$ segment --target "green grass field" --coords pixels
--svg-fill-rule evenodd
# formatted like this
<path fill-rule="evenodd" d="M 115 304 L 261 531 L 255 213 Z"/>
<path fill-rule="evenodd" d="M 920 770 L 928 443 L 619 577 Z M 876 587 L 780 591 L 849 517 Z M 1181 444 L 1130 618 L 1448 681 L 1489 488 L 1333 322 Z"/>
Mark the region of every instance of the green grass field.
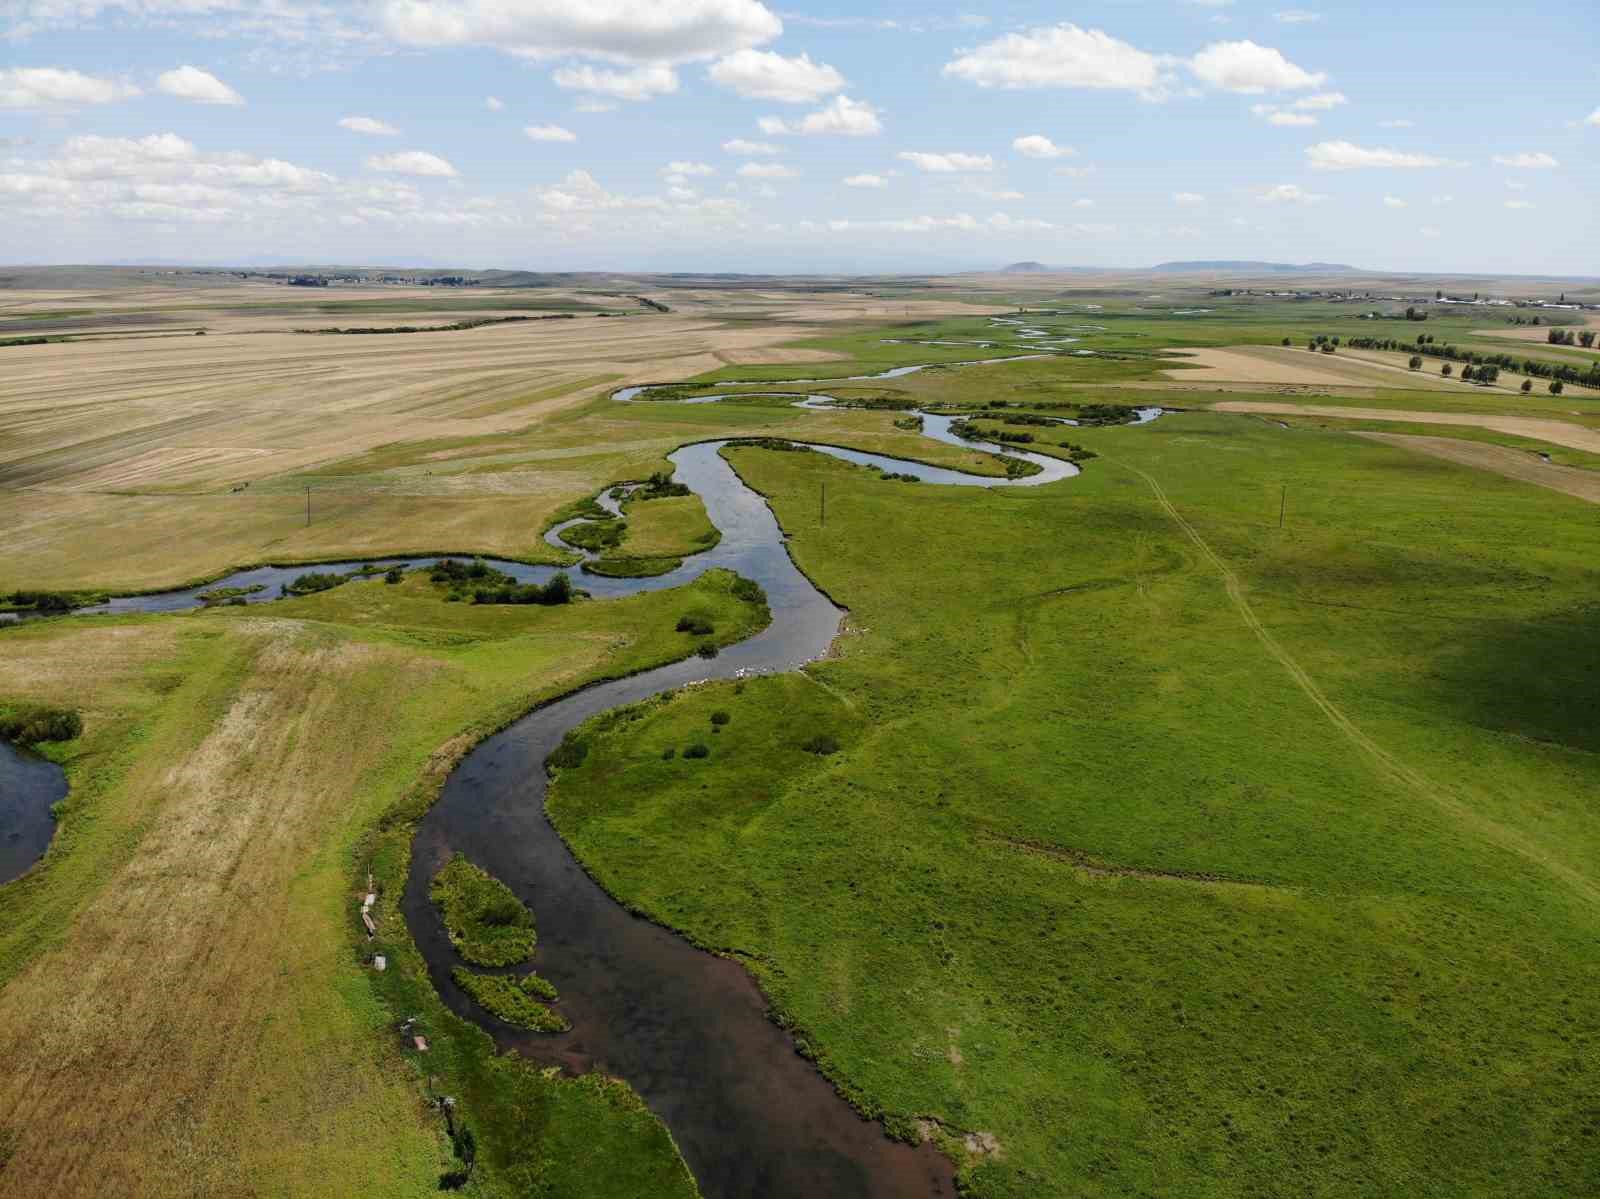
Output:
<path fill-rule="evenodd" d="M 841 463 L 751 450 L 734 452 L 739 470 L 774 502 L 799 563 L 852 613 L 840 656 L 796 675 L 696 690 L 602 736 L 551 798 L 557 823 L 610 889 L 702 942 L 738 948 L 847 1094 L 902 1129 L 917 1115 L 998 1137 L 1003 1154 L 966 1167 L 974 1194 L 1572 1194 L 1600 1188 L 1596 924 L 1600 726 L 1600 530 L 1586 504 L 1339 435 L 1194 413 L 1142 428 L 1073 431 L 1102 455 L 1078 481 L 1036 492 L 884 487 Z M 717 707 L 733 717 L 689 780 L 660 761 Z M 817 758 L 799 745 L 821 731 L 843 743 L 839 754 Z M 818 528 L 813 495 L 827 479 L 829 523 Z M 1276 528 L 1281 486 L 1290 494 L 1287 528 Z M 1239 579 L 1235 600 L 1211 553 Z M 1152 479 L 1190 528 L 1161 506 Z"/>

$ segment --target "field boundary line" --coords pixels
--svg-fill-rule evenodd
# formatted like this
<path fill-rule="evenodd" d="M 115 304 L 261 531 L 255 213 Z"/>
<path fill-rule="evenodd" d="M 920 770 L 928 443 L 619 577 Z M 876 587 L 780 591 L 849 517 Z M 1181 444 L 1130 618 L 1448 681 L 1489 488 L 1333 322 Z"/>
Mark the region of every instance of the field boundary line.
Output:
<path fill-rule="evenodd" d="M 1324 693 L 1312 677 L 1268 631 L 1253 610 L 1236 575 L 1173 504 L 1154 477 L 1125 461 L 1115 462 L 1144 480 L 1170 519 L 1178 525 L 1220 575 L 1231 603 L 1271 657 L 1279 663 L 1327 720 L 1387 774 L 1501 846 L 1545 868 L 1592 903 L 1600 903 L 1600 885 L 1583 874 L 1551 858 L 1525 836 L 1477 812 L 1458 799 L 1454 799 L 1368 736 Z"/>

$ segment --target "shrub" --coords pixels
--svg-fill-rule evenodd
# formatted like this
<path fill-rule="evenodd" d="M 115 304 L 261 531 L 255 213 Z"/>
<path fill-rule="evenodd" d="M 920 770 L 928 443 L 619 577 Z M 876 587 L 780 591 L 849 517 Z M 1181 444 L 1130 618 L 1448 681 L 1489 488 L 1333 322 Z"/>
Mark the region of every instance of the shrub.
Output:
<path fill-rule="evenodd" d="M 1548 390 L 1551 395 L 1561 395 L 1565 387 L 1559 379 L 1549 383 Z"/>
<path fill-rule="evenodd" d="M 675 627 L 676 631 L 689 633 L 695 635 L 711 635 L 714 631 L 714 626 L 710 620 L 698 614 L 686 614 L 680 617 Z"/>
<path fill-rule="evenodd" d="M 298 577 L 283 586 L 284 593 L 292 596 L 307 595 L 331 589 L 340 585 L 347 580 L 347 576 L 337 574 L 320 572 L 309 572 Z"/>
<path fill-rule="evenodd" d="M 385 583 L 391 585 L 398 584 L 402 581 L 404 572 L 400 567 L 397 566 L 390 569 L 385 573 L 384 578 Z"/>
<path fill-rule="evenodd" d="M 697 655 L 705 659 L 712 659 L 718 656 L 719 652 L 718 648 L 714 643 L 708 642 L 704 642 L 699 645 L 696 650 Z"/>
<path fill-rule="evenodd" d="M 676 751 L 675 747 L 668 747 L 662 751 L 661 756 L 662 760 L 672 760 L 676 755 Z"/>
<path fill-rule="evenodd" d="M 1413 355 L 1409 360 L 1409 368 L 1413 370 L 1421 369 L 1422 361 L 1421 355 Z"/>
<path fill-rule="evenodd" d="M 710 718 L 711 724 L 715 726 L 724 726 L 731 722 L 731 714 L 725 710 L 716 710 L 711 713 Z"/>
<path fill-rule="evenodd" d="M 569 730 L 561 742 L 546 760 L 546 769 L 576 768 L 585 760 L 588 750 L 588 743 L 577 735 L 575 730 Z"/>
<path fill-rule="evenodd" d="M 1532 389 L 1532 379 L 1523 379 L 1520 390 L 1524 393 L 1530 393 Z"/>
<path fill-rule="evenodd" d="M 31 706 L 0 717 L 0 737 L 22 745 L 74 740 L 81 735 L 82 727 L 81 717 L 76 711 L 37 706 Z"/>
<path fill-rule="evenodd" d="M 686 747 L 683 751 L 683 757 L 687 759 L 703 759 L 708 757 L 710 752 L 709 748 L 703 743 L 696 742 Z"/>
<path fill-rule="evenodd" d="M 506 966 L 527 960 L 537 943 L 533 915 L 506 885 L 456 853 L 435 876 L 430 886 L 430 899 L 438 905 L 451 942 L 465 961 L 484 966 Z"/>
<path fill-rule="evenodd" d="M 518 605 L 535 604 L 549 606 L 570 603 L 574 593 L 568 576 L 564 571 L 556 575 L 545 585 L 534 584 L 518 585 L 514 583 L 498 587 L 476 589 L 473 596 L 473 602 L 479 604 L 503 604 Z"/>
<path fill-rule="evenodd" d="M 801 747 L 804 751 L 821 756 L 831 755 L 839 751 L 840 746 L 836 738 L 829 734 L 818 734 L 803 742 Z"/>
<path fill-rule="evenodd" d="M 735 578 L 730 590 L 734 597 L 744 602 L 763 605 L 767 604 L 767 596 L 761 585 L 752 580 L 740 576 Z"/>

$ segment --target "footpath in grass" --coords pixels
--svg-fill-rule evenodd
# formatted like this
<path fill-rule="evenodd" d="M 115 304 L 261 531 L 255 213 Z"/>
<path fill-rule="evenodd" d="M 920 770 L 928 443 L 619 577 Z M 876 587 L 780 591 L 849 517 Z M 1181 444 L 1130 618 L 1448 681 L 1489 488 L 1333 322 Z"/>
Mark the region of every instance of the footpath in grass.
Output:
<path fill-rule="evenodd" d="M 1600 860 L 1599 527 L 1578 500 L 1354 438 L 1221 415 L 1181 414 L 1146 427 L 1072 430 L 1100 456 L 1070 483 L 1013 491 L 894 486 L 820 456 L 731 450 L 737 469 L 773 502 L 798 563 L 851 613 L 837 655 L 801 673 L 693 689 L 594 735 L 584 763 L 563 772 L 549 803 L 558 827 L 611 891 L 699 941 L 746 954 L 777 1007 L 848 1096 L 910 1136 L 924 1117 L 976 1137 L 962 1176 L 974 1195 L 1582 1194 L 1600 1191 L 1600 999 L 1595 862 Z M 1157 499 L 1145 475 L 1238 581 L 1238 594 Z M 664 757 L 690 743 L 709 748 L 687 771 Z M 824 528 L 814 498 L 825 480 L 829 504 Z"/>

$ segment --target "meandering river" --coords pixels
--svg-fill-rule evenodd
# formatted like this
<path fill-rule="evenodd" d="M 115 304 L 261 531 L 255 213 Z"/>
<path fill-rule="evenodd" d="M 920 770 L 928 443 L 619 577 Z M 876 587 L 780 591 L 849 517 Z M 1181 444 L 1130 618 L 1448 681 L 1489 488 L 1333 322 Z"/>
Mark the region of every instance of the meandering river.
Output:
<path fill-rule="evenodd" d="M 469 752 L 418 826 L 401 908 L 444 1002 L 488 1031 L 501 1048 L 574 1071 L 603 1070 L 626 1080 L 667 1124 L 705 1195 L 712 1197 L 921 1197 L 954 1195 L 953 1166 L 930 1145 L 899 1144 L 851 1109 L 767 1016 L 767 1004 L 749 973 L 735 961 L 701 951 L 674 933 L 627 912 L 585 873 L 545 815 L 545 759 L 567 732 L 595 714 L 693 683 L 798 668 L 827 652 L 843 613 L 793 565 L 774 514 L 721 455 L 727 439 L 686 445 L 671 455 L 675 479 L 699 494 L 722 540 L 668 574 L 647 578 L 582 577 L 581 586 L 600 599 L 683 585 L 710 567 L 726 567 L 764 586 L 773 616 L 767 629 L 709 659 L 694 657 L 628 678 L 591 686 L 537 709 Z M 573 1027 L 557 1036 L 526 1032 L 490 1017 L 455 986 L 450 971 L 459 963 L 427 894 L 431 876 L 458 850 L 509 885 L 535 913 L 540 940 L 534 964 L 560 991 L 559 1009 Z M 1041 486 L 1072 477 L 1078 468 L 1057 458 L 954 436 L 949 415 L 922 412 L 923 434 L 931 439 L 1020 458 L 1040 468 L 1018 479 L 995 478 L 822 444 L 812 449 L 849 462 L 915 476 L 927 484 L 986 487 Z M 304 567 L 262 567 L 193 588 L 113 600 L 90 611 L 174 611 L 201 605 L 200 593 L 221 587 L 262 588 L 242 597 L 245 603 L 270 602 Z M 50 837 L 39 833 L 35 801 L 31 825 L 0 809 L 0 827 L 24 830 L 0 848 L 0 882 L 32 864 Z M 38 761 L 0 744 L 0 795 L 22 794 L 9 780 L 37 771 Z M 493 560 L 493 565 L 523 582 L 546 582 L 559 568 Z M 432 558 L 368 560 L 379 567 L 431 565 Z M 828 396 L 799 392 L 802 407 L 827 405 Z M 856 378 L 901 377 L 931 363 Z M 632 400 L 640 388 L 618 391 L 618 400 Z M 792 380 L 798 386 L 839 381 Z"/>

